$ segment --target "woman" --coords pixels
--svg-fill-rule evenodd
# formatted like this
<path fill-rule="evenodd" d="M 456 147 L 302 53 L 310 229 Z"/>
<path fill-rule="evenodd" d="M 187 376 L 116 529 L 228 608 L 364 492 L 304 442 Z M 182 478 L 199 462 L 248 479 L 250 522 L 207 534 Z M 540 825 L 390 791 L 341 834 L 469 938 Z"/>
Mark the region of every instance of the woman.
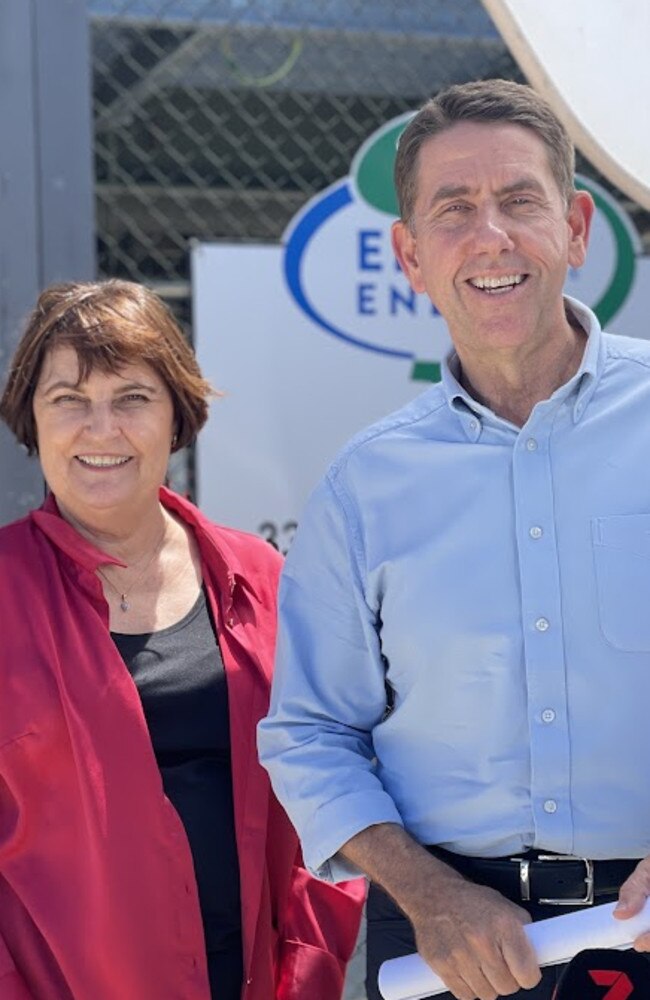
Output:
<path fill-rule="evenodd" d="M 0 404 L 0 415 L 30 453 L 37 453 L 50 492 L 42 508 L 0 530 L 0 996 L 5 1000 L 327 1000 L 338 997 L 358 925 L 361 885 L 337 887 L 314 881 L 301 866 L 295 834 L 271 793 L 255 752 L 255 724 L 266 712 L 275 632 L 275 595 L 280 557 L 261 539 L 213 525 L 191 504 L 162 486 L 170 452 L 186 446 L 205 422 L 210 388 L 171 314 L 155 295 L 131 282 L 55 285 L 41 295 L 16 352 Z"/>

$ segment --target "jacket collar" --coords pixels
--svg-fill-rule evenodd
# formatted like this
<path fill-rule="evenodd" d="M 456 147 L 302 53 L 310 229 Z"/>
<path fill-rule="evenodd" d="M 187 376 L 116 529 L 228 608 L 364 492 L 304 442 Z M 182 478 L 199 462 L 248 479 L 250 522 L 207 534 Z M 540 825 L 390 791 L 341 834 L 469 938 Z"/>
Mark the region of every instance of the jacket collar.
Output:
<path fill-rule="evenodd" d="M 40 509 L 31 512 L 28 516 L 32 521 L 50 541 L 54 545 L 73 561 L 93 573 L 100 566 L 104 564 L 126 565 L 120 561 L 99 549 L 82 536 L 78 531 L 61 516 L 55 497 L 49 493 Z"/>
<path fill-rule="evenodd" d="M 163 507 L 171 511 L 193 529 L 202 555 L 216 576 L 223 596 L 228 595 L 227 605 L 231 603 L 236 583 L 241 581 L 251 590 L 250 580 L 246 578 L 238 553 L 228 544 L 227 531 L 215 531 L 215 526 L 191 503 L 165 487 L 161 487 L 159 496 Z M 98 567 L 106 564 L 125 565 L 121 561 L 101 550 L 88 541 L 61 516 L 54 494 L 49 494 L 40 509 L 31 512 L 30 519 L 47 538 L 71 560 L 94 574 Z"/>
<path fill-rule="evenodd" d="M 218 527 L 201 513 L 195 505 L 169 489 L 161 486 L 160 499 L 163 506 L 172 511 L 194 530 L 195 536 L 203 557 L 217 578 L 224 608 L 224 615 L 228 621 L 232 607 L 234 590 L 238 583 L 255 594 L 255 587 L 251 580 L 250 565 L 247 572 L 241 561 L 239 554 L 229 543 L 228 536 L 229 530 Z"/>

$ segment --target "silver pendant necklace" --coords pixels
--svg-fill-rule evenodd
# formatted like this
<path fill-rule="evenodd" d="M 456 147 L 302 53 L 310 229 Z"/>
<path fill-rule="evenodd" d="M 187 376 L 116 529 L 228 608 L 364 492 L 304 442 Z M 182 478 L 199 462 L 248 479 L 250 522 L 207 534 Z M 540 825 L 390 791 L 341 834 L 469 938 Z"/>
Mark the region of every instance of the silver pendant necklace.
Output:
<path fill-rule="evenodd" d="M 102 578 L 120 599 L 119 605 L 120 609 L 123 613 L 127 613 L 131 609 L 131 604 L 128 596 L 142 579 L 162 547 L 166 534 L 166 522 L 162 533 L 151 555 L 143 568 L 125 590 L 119 590 L 106 575 L 105 571 L 97 566 L 97 571 Z"/>

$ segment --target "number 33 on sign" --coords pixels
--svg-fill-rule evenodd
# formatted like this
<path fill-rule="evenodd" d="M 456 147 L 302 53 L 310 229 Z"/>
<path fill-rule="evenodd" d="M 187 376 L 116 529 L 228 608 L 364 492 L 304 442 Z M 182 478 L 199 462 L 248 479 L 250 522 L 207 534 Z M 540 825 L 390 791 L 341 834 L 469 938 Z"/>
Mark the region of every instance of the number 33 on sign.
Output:
<path fill-rule="evenodd" d="M 265 521 L 260 524 L 258 528 L 258 533 L 277 550 L 286 556 L 297 527 L 297 521 L 289 520 L 282 524 L 272 521 Z"/>

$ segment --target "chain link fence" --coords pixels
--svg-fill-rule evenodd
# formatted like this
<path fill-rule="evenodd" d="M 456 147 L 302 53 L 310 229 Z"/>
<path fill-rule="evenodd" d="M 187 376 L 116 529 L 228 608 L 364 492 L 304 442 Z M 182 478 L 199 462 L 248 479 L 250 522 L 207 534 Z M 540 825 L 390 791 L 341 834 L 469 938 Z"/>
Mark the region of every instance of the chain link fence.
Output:
<path fill-rule="evenodd" d="M 344 175 L 362 141 L 388 119 L 416 107 L 442 87 L 453 82 L 498 76 L 523 79 L 479 0 L 364 0 L 89 0 L 93 68 L 97 227 L 99 274 L 146 282 L 172 304 L 191 337 L 189 250 L 192 241 L 277 242 L 288 222 L 310 197 Z M 179 455 L 171 469 L 172 485 L 192 494 L 192 455 Z M 363 940 L 348 978 L 347 1000 L 363 1000 Z M 619 195 L 647 241 L 649 217 Z M 580 162 L 581 171 L 595 175 L 588 165 Z"/>
<path fill-rule="evenodd" d="M 189 240 L 275 241 L 298 208 L 310 196 L 347 173 L 351 158 L 365 137 L 386 120 L 413 107 L 446 83 L 477 77 L 517 74 L 513 63 L 478 0 L 419 0 L 403 5 L 390 0 L 350 3 L 343 0 L 212 0 L 91 0 L 94 77 L 97 202 L 101 272 L 156 283 L 165 294 L 187 297 Z"/>

